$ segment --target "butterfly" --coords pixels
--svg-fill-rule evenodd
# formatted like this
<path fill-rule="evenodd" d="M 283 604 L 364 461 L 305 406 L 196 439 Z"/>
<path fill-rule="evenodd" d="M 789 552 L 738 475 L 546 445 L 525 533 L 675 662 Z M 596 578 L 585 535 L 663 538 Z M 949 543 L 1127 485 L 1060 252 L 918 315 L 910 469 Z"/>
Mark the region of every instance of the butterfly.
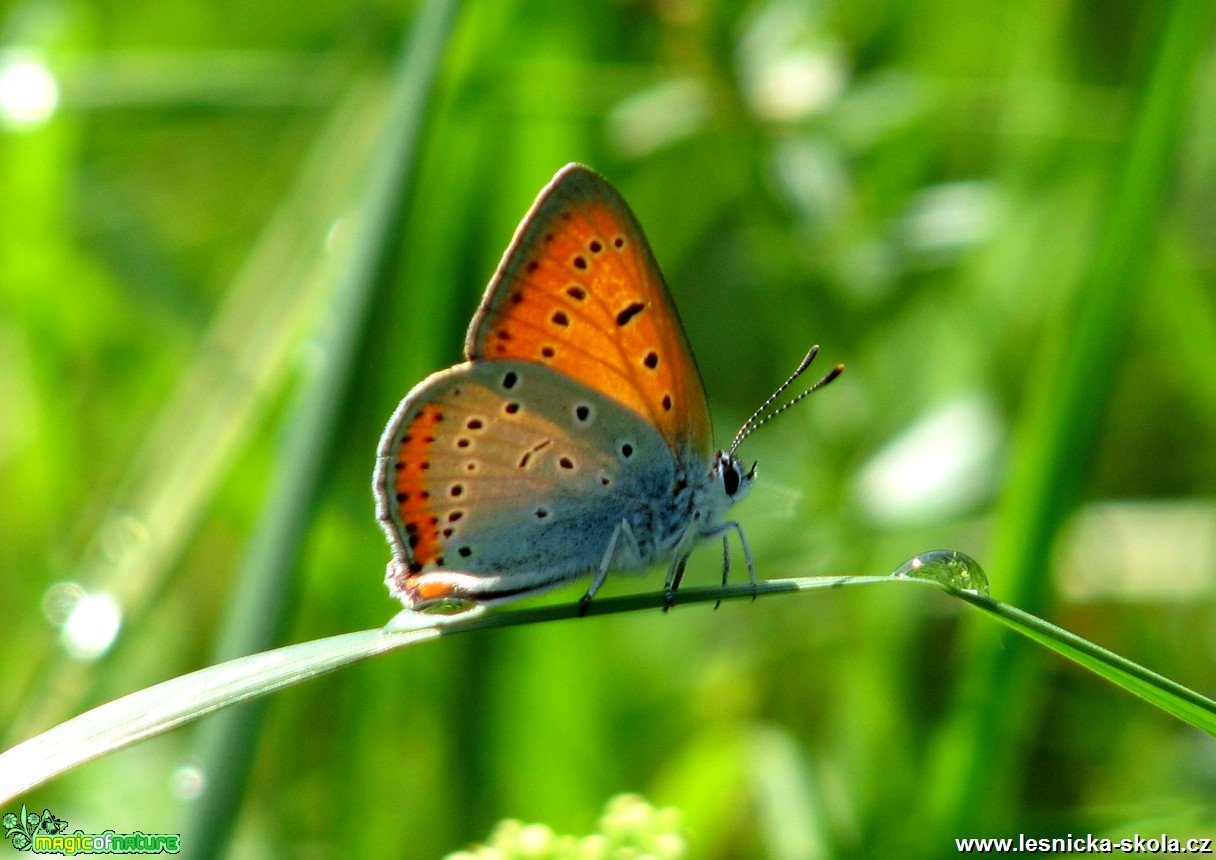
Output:
<path fill-rule="evenodd" d="M 730 568 L 728 533 L 738 534 L 753 585 L 756 581 L 751 551 L 741 526 L 726 514 L 745 495 L 757 475 L 734 455 L 739 444 L 754 428 L 839 375 L 842 365 L 765 419 L 759 416 L 810 363 L 818 347 L 742 427 L 728 450 L 714 453 L 708 399 L 684 329 L 643 231 L 623 198 L 609 182 L 585 166 L 570 163 L 554 176 L 521 222 L 472 321 L 465 343 L 466 362 L 430 375 L 403 398 L 380 439 L 373 483 L 378 518 L 393 550 L 385 578 L 390 592 L 409 609 L 470 602 L 488 604 L 524 597 L 587 576 L 593 577 L 582 604 L 584 608 L 612 571 L 639 569 L 670 558 L 665 587 L 670 603 L 694 544 L 722 536 L 725 582 Z"/>

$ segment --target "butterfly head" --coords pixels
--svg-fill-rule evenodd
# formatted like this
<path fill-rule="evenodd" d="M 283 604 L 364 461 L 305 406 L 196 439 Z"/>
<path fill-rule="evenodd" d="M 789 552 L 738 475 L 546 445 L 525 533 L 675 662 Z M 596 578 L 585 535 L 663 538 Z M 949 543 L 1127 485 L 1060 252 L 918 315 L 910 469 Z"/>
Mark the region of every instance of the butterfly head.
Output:
<path fill-rule="evenodd" d="M 757 475 L 756 462 L 749 468 L 745 467 L 742 461 L 732 453 L 720 451 L 715 456 L 712 469 L 713 485 L 720 490 L 723 498 L 728 506 L 742 500 L 748 493 Z"/>
<path fill-rule="evenodd" d="M 708 472 L 700 482 L 695 482 L 693 506 L 700 523 L 700 532 L 704 534 L 716 532 L 717 528 L 726 518 L 725 514 L 732 506 L 746 496 L 757 474 L 755 464 L 748 469 L 739 458 L 726 451 L 718 451 L 714 456 Z"/>
<path fill-rule="evenodd" d="M 750 468 L 745 468 L 741 460 L 733 454 L 723 451 L 719 451 L 714 458 L 713 471 L 713 483 L 720 488 L 725 498 L 731 503 L 739 501 L 747 494 L 757 474 L 755 462 Z"/>

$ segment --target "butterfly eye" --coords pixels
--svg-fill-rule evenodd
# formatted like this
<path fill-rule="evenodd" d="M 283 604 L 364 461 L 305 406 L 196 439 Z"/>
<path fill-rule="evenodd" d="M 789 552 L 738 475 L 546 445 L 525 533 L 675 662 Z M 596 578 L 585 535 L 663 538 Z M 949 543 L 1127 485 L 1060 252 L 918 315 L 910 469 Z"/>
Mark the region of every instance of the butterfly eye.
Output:
<path fill-rule="evenodd" d="M 740 475 L 733 462 L 727 462 L 723 468 L 723 487 L 728 497 L 732 497 L 738 492 L 741 482 Z"/>

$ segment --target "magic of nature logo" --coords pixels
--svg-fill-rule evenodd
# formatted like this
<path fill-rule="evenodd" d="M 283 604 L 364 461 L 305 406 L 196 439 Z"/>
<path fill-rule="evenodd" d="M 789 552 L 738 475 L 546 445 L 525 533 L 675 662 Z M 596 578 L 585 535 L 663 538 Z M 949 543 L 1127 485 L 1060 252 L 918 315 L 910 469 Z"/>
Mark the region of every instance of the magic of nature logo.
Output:
<path fill-rule="evenodd" d="M 180 834 L 117 833 L 110 829 L 99 833 L 86 833 L 78 829 L 73 833 L 67 833 L 67 821 L 56 816 L 47 808 L 40 814 L 29 812 L 23 803 L 20 812 L 6 812 L 0 820 L 4 830 L 4 837 L 17 850 L 43 854 L 57 854 L 64 855 L 91 854 L 178 853 L 180 849 Z"/>

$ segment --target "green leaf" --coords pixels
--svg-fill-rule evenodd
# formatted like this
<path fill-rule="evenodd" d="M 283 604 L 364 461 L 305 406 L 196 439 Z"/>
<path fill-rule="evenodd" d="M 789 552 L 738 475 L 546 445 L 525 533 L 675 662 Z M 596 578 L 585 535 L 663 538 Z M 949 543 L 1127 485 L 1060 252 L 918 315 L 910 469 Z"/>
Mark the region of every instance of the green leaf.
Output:
<path fill-rule="evenodd" d="M 384 630 L 366 630 L 285 647 L 219 664 L 139 691 L 89 711 L 0 754 L 0 803 L 4 803 L 72 767 L 230 706 L 256 698 L 371 657 L 459 633 L 572 619 L 581 615 L 578 603 L 491 612 L 480 606 L 454 616 L 403 611 Z M 931 585 L 979 609 L 1024 636 L 1064 656 L 1191 725 L 1216 736 L 1216 702 L 1150 670 L 1033 615 L 979 593 L 957 588 L 960 562 L 952 562 L 910 577 L 905 564 L 894 576 L 813 577 L 763 581 L 757 584 L 685 589 L 675 593 L 673 606 L 811 592 L 867 585 Z M 592 601 L 585 614 L 604 615 L 664 608 L 667 598 L 660 592 Z M 950 558 L 971 561 L 959 553 L 946 553 Z"/>

